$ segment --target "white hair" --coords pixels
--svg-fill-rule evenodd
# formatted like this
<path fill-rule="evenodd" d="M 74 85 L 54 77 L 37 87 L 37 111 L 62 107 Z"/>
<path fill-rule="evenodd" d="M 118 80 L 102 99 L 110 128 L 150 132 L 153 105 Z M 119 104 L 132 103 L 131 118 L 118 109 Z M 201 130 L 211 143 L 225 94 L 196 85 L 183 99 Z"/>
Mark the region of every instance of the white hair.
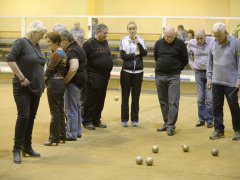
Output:
<path fill-rule="evenodd" d="M 30 35 L 34 32 L 43 32 L 44 33 L 48 30 L 46 28 L 41 21 L 34 21 L 30 23 L 27 30 L 27 35 Z"/>
<path fill-rule="evenodd" d="M 213 27 L 212 31 L 215 32 L 226 32 L 226 25 L 223 23 L 215 23 L 213 26 Z"/>
<path fill-rule="evenodd" d="M 63 31 L 66 31 L 67 30 L 65 25 L 60 23 L 56 23 L 53 27 L 53 31 L 55 32 L 59 32 L 59 33 Z"/>

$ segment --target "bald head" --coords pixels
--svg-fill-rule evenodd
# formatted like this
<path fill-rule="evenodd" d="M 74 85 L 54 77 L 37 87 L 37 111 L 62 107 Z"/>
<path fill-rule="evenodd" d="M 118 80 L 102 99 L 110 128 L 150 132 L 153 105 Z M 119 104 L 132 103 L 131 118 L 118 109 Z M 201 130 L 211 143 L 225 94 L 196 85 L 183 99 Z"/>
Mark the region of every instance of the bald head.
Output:
<path fill-rule="evenodd" d="M 195 37 L 198 45 L 203 45 L 205 42 L 206 35 L 205 34 L 205 30 L 203 29 L 197 29 L 195 32 Z"/>
<path fill-rule="evenodd" d="M 164 40 L 168 43 L 172 43 L 174 41 L 176 34 L 175 33 L 175 29 L 172 27 L 166 27 L 164 30 Z"/>
<path fill-rule="evenodd" d="M 175 35 L 175 29 L 172 27 L 166 27 L 164 30 L 164 34 L 169 33 L 167 34 L 171 33 L 174 33 Z"/>
<path fill-rule="evenodd" d="M 198 29 L 195 31 L 195 35 L 201 36 L 204 35 L 205 37 L 205 30 L 203 29 Z"/>

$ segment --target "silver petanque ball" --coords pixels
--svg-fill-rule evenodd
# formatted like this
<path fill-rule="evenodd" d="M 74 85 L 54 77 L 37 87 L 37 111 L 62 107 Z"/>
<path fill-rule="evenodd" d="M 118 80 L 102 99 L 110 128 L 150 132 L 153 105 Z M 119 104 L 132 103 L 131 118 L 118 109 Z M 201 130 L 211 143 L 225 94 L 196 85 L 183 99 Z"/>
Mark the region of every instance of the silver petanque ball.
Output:
<path fill-rule="evenodd" d="M 184 152 L 188 152 L 189 150 L 189 145 L 185 144 L 182 145 L 182 149 Z"/>
<path fill-rule="evenodd" d="M 143 158 L 141 156 L 137 156 L 136 158 L 136 162 L 138 165 L 142 165 L 143 163 Z"/>
<path fill-rule="evenodd" d="M 219 152 L 219 150 L 215 148 L 214 147 L 211 151 L 212 156 L 218 156 Z"/>
<path fill-rule="evenodd" d="M 159 149 L 159 147 L 155 145 L 152 147 L 152 152 L 154 153 L 158 153 Z"/>
<path fill-rule="evenodd" d="M 146 158 L 145 162 L 147 165 L 148 166 L 152 166 L 153 164 L 153 158 L 149 157 L 147 157 L 147 160 Z"/>

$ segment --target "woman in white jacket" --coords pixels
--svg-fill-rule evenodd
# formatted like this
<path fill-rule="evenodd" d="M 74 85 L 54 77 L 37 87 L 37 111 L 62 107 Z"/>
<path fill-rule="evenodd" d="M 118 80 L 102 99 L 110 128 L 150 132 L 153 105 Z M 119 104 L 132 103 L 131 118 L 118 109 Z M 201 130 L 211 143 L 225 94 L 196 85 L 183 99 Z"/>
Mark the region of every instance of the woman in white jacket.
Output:
<path fill-rule="evenodd" d="M 131 119 L 133 127 L 137 127 L 139 119 L 139 101 L 141 89 L 143 73 L 143 57 L 147 55 L 147 50 L 144 43 L 143 39 L 137 35 L 137 26 L 135 22 L 132 21 L 128 23 L 127 28 L 129 35 L 122 38 L 120 45 L 120 55 L 123 62 L 120 78 L 122 93 L 121 116 L 122 127 L 127 127 L 129 118 L 129 96 L 131 91 L 132 100 L 131 107 Z"/>

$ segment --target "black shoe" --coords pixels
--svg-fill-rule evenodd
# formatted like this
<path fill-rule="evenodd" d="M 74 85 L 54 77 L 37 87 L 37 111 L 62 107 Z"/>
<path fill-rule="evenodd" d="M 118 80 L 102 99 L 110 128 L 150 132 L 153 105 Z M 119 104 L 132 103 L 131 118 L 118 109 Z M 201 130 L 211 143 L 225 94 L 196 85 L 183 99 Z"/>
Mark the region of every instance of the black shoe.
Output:
<path fill-rule="evenodd" d="M 238 131 L 234 131 L 234 134 L 232 140 L 238 141 L 239 139 L 240 141 L 240 130 L 236 130 Z"/>
<path fill-rule="evenodd" d="M 22 149 L 22 156 L 25 157 L 40 157 L 40 154 L 36 152 L 31 148 L 26 148 L 28 149 Z"/>
<path fill-rule="evenodd" d="M 161 132 L 162 131 L 166 131 L 167 130 L 166 126 L 161 127 L 163 128 L 157 128 L 157 131 Z"/>
<path fill-rule="evenodd" d="M 68 137 L 67 136 L 66 141 L 77 141 L 77 138 Z"/>
<path fill-rule="evenodd" d="M 207 123 L 207 128 L 212 128 L 213 127 L 213 123 L 211 122 L 207 122 L 206 125 Z"/>
<path fill-rule="evenodd" d="M 100 123 L 98 124 L 94 124 L 95 127 L 102 128 L 106 128 L 108 126 L 106 124 Z"/>
<path fill-rule="evenodd" d="M 84 125 L 85 128 L 89 130 L 95 130 L 95 126 L 92 124 L 87 124 L 89 125 Z"/>
<path fill-rule="evenodd" d="M 202 121 L 199 120 L 196 125 L 196 127 L 200 127 L 205 125 L 205 123 L 206 122 Z"/>
<path fill-rule="evenodd" d="M 42 144 L 46 146 L 51 146 L 56 145 L 57 147 L 59 142 L 58 141 L 48 140 Z M 65 144 L 65 141 L 64 142 Z"/>
<path fill-rule="evenodd" d="M 61 140 L 60 138 L 59 143 L 65 144 L 66 138 L 62 139 Z"/>
<path fill-rule="evenodd" d="M 17 164 L 21 164 L 22 162 L 21 158 L 21 154 L 20 151 L 13 151 L 13 162 Z"/>
<path fill-rule="evenodd" d="M 175 134 L 175 130 L 171 128 L 168 128 L 167 131 L 168 136 L 173 136 Z"/>
<path fill-rule="evenodd" d="M 219 132 L 215 130 L 211 136 L 209 138 L 213 140 L 215 140 L 220 138 L 224 138 L 225 136 L 224 137 L 224 132 Z"/>
<path fill-rule="evenodd" d="M 77 138 L 81 138 L 83 136 L 81 135 L 77 135 Z"/>

